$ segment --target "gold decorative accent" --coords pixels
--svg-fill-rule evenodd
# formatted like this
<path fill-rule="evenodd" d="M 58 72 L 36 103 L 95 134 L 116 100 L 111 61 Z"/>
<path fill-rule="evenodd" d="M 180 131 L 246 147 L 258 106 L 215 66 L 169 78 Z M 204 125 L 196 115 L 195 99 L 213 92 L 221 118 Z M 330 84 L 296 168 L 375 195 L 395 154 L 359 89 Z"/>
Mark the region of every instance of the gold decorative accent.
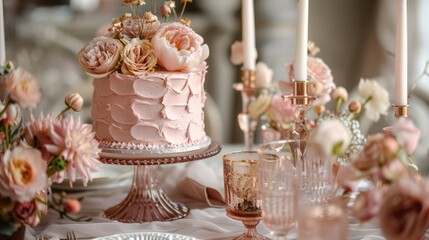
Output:
<path fill-rule="evenodd" d="M 291 99 L 293 105 L 308 105 L 313 101 L 314 101 L 316 97 L 314 96 L 308 95 L 308 81 L 294 81 L 293 84 L 293 94 L 285 97 Z"/>
<path fill-rule="evenodd" d="M 243 69 L 242 71 L 242 75 L 241 80 L 243 82 L 244 90 L 245 92 L 251 91 L 253 92 L 256 88 L 256 71 L 252 70 L 247 70 Z"/>
<path fill-rule="evenodd" d="M 408 106 L 410 105 L 403 105 L 399 106 L 397 105 L 393 105 L 394 109 L 394 114 L 396 118 L 404 117 L 408 117 Z"/>

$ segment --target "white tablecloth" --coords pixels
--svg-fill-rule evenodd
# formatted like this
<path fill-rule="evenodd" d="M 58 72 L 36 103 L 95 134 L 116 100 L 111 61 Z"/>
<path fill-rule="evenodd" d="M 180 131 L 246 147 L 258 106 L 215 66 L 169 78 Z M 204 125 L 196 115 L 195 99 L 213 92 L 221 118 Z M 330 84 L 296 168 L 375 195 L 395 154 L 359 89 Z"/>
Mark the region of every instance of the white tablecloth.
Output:
<path fill-rule="evenodd" d="M 161 166 L 159 177 L 163 189 L 174 201 L 184 203 L 191 209 L 189 215 L 182 219 L 166 222 L 154 222 L 139 224 L 122 223 L 106 219 L 101 216 L 103 210 L 115 205 L 125 198 L 129 189 L 129 185 L 118 189 L 107 189 L 100 191 L 96 191 L 80 193 L 86 195 L 82 203 L 82 209 L 78 216 L 83 215 L 93 217 L 92 221 L 88 222 L 75 222 L 65 219 L 59 219 L 59 214 L 51 210 L 47 216 L 43 216 L 42 223 L 34 229 L 27 228 L 25 239 L 33 240 L 35 236 L 43 234 L 48 236 L 52 239 L 65 239 L 66 233 L 70 231 L 74 231 L 79 239 L 89 239 L 121 233 L 148 232 L 164 232 L 180 234 L 190 236 L 201 239 L 231 239 L 243 232 L 244 227 L 241 222 L 233 220 L 227 217 L 224 208 L 217 208 L 209 207 L 207 203 L 194 200 L 181 194 L 176 187 L 189 163 L 182 163 L 180 164 Z M 349 239 L 363 239 L 367 240 L 372 239 L 385 239 L 380 237 L 380 230 L 369 225 L 361 225 L 350 219 L 350 235 Z M 217 177 L 218 181 L 216 184 L 221 188 L 223 184 L 222 171 L 222 154 L 236 150 L 240 150 L 241 147 L 237 145 L 225 145 L 221 153 L 209 159 L 204 160 L 200 160 L 212 169 Z M 270 236 L 263 226 L 263 221 L 258 226 L 258 231 L 269 237 Z M 291 237 L 296 234 L 292 232 Z M 129 167 L 131 172 L 133 167 Z"/>

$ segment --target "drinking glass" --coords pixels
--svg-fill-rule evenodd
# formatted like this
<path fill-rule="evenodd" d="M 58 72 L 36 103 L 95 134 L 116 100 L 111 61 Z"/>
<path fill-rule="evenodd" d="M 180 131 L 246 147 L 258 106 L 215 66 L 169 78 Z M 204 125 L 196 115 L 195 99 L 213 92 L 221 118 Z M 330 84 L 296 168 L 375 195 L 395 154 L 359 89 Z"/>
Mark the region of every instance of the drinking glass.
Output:
<path fill-rule="evenodd" d="M 344 240 L 348 239 L 348 224 L 346 203 L 339 197 L 323 202 L 308 202 L 301 205 L 298 216 L 298 239 L 303 240 Z"/>
<path fill-rule="evenodd" d="M 296 143 L 294 144 L 301 147 L 295 147 L 294 151 L 296 156 L 301 165 L 300 178 L 300 202 L 311 202 L 315 203 L 320 202 L 320 203 L 325 202 L 333 195 L 333 182 L 332 171 L 333 157 L 324 157 L 319 155 L 311 141 L 305 141 L 305 143 L 301 142 L 300 144 Z"/>
<path fill-rule="evenodd" d="M 246 228 L 243 234 L 240 235 L 233 239 L 261 239 L 266 240 L 270 239 L 256 232 L 256 227 L 261 219 L 261 199 L 260 192 L 258 188 L 259 181 L 258 176 L 258 171 L 260 155 L 255 151 L 242 151 L 225 154 L 223 158 L 226 207 L 227 216 L 236 220 L 242 221 Z M 267 155 L 266 158 L 270 157 L 275 158 L 275 155 Z"/>
<path fill-rule="evenodd" d="M 259 145 L 258 152 L 262 154 L 259 167 L 260 190 L 262 198 L 262 217 L 267 230 L 278 239 L 285 238 L 289 231 L 295 227 L 298 203 L 299 191 L 299 176 L 298 172 L 300 168 L 298 162 L 293 155 L 294 153 L 294 147 L 298 147 L 300 141 L 289 140 L 283 141 L 275 141 Z M 265 157 L 274 155 L 277 157 Z"/>

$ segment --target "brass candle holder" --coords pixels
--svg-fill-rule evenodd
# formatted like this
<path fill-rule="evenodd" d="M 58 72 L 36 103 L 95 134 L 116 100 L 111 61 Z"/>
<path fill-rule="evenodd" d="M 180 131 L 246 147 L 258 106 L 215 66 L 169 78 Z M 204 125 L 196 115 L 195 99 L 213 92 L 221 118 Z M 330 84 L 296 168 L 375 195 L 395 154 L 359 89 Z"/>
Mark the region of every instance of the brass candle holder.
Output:
<path fill-rule="evenodd" d="M 408 117 L 408 109 L 409 105 L 408 104 L 406 105 L 393 105 L 394 109 L 394 116 L 397 118 L 404 117 Z"/>
<path fill-rule="evenodd" d="M 249 111 L 249 106 L 251 102 L 255 100 L 257 91 L 256 84 L 255 72 L 256 71 L 252 70 L 242 69 L 241 83 L 235 86 L 235 90 L 241 93 L 242 101 L 242 112 L 238 116 L 238 121 L 240 128 L 243 132 L 244 136 L 244 141 L 246 150 L 252 150 L 254 143 L 254 139 L 255 133 L 259 119 L 250 116 Z"/>
<path fill-rule="evenodd" d="M 294 129 L 292 134 L 295 139 L 306 140 L 308 133 L 306 127 L 306 118 L 308 110 L 311 104 L 317 97 L 308 94 L 308 81 L 293 81 L 293 94 L 282 97 L 290 99 L 295 108 L 295 120 Z"/>

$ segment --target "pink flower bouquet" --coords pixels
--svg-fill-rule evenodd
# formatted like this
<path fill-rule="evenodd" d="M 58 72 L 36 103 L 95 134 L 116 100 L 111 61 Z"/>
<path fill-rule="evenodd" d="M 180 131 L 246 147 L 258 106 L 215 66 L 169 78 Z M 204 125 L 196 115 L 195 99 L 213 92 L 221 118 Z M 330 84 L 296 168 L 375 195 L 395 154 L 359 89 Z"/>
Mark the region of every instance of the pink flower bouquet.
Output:
<path fill-rule="evenodd" d="M 46 194 L 51 183 L 63 180 L 66 175 L 71 185 L 78 175 L 85 184 L 91 180 L 90 172 L 97 171 L 99 163 L 98 158 L 99 149 L 98 143 L 94 138 L 91 125 L 81 123 L 79 119 L 74 119 L 71 115 L 64 116 L 65 112 L 70 109 L 77 111 L 82 107 L 83 101 L 79 94 L 71 94 L 65 98 L 66 109 L 56 117 L 50 114 L 45 115 L 41 113 L 37 118 L 31 115 L 29 122 L 24 122 L 22 118 L 21 109 L 34 109 L 41 97 L 40 89 L 37 80 L 28 72 L 21 68 L 14 69 L 12 63 L 8 65 L 0 71 L 1 88 L 5 95 L 0 104 L 0 201 L 1 212 L 0 219 L 0 235 L 9 234 L 17 227 L 22 225 L 35 226 L 40 222 L 41 214 L 46 213 L 47 208 L 50 204 Z"/>

